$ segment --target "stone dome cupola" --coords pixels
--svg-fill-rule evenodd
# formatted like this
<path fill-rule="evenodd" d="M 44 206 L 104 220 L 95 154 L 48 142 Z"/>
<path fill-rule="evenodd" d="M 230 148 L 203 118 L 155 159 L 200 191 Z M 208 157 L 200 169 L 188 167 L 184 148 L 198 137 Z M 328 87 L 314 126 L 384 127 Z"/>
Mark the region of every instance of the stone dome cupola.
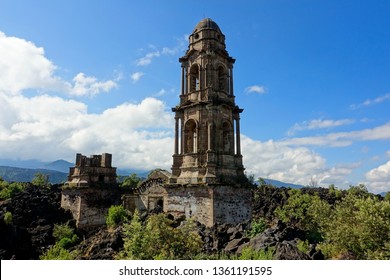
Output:
<path fill-rule="evenodd" d="M 199 47 L 203 48 L 211 44 L 219 49 L 226 49 L 225 42 L 225 36 L 222 32 L 218 25 L 213 20 L 209 18 L 205 18 L 200 21 L 196 26 L 192 33 L 189 37 L 190 48 L 195 46 L 195 49 L 199 49 Z"/>

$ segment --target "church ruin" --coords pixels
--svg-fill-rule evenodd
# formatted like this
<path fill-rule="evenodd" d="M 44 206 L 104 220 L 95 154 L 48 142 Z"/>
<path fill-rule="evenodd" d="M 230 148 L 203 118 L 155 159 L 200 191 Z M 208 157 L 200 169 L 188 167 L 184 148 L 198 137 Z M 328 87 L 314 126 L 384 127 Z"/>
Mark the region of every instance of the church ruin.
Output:
<path fill-rule="evenodd" d="M 140 186 L 121 196 L 123 205 L 131 211 L 140 210 L 151 210 L 157 207 L 176 217 L 184 215 L 192 218 L 210 227 L 216 223 L 228 223 L 233 224 L 250 220 L 252 212 L 252 194 L 251 187 L 244 173 L 240 139 L 240 114 L 244 111 L 235 104 L 233 81 L 233 66 L 235 61 L 226 50 L 225 37 L 219 27 L 213 20 L 206 18 L 198 23 L 189 38 L 188 51 L 178 60 L 181 64 L 181 91 L 179 104 L 171 110 L 175 113 L 175 130 L 173 161 L 171 172 L 163 170 L 154 170 Z M 75 168 L 71 168 L 68 183 L 69 187 L 76 184 L 76 188 L 64 189 L 62 205 L 77 212 L 79 218 L 83 214 L 78 209 L 95 213 L 82 206 L 90 193 L 84 195 L 77 201 L 77 192 L 83 191 L 80 187 L 98 182 L 109 184 L 113 181 L 115 171 L 111 166 L 111 155 L 105 154 L 88 158 L 77 155 Z M 102 191 L 98 198 L 108 194 Z M 92 166 L 96 161 L 100 166 Z M 84 222 L 88 224 L 85 213 Z"/>
<path fill-rule="evenodd" d="M 150 209 L 158 205 L 162 207 L 163 211 L 178 216 L 192 217 L 207 226 L 211 226 L 216 223 L 238 223 L 251 219 L 251 189 L 244 172 L 242 160 L 240 138 L 240 114 L 243 110 L 235 104 L 233 81 L 233 65 L 235 61 L 227 52 L 225 42 L 225 37 L 218 26 L 213 20 L 206 18 L 198 23 L 189 38 L 189 46 L 184 56 L 179 59 L 181 66 L 181 87 L 180 104 L 171 109 L 175 114 L 175 135 L 172 173 L 157 171 L 153 172 L 150 177 L 133 196 L 125 197 L 125 204 L 131 209 Z"/>

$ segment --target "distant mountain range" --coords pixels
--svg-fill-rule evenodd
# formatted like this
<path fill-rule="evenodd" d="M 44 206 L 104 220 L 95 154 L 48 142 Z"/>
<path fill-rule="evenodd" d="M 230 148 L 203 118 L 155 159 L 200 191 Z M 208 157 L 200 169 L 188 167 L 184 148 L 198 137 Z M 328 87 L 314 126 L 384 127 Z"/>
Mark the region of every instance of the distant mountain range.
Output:
<path fill-rule="evenodd" d="M 297 189 L 303 188 L 306 186 L 300 185 L 289 183 L 282 182 L 277 180 L 269 179 L 264 179 L 264 181 L 268 184 L 278 187 L 287 187 Z"/>
<path fill-rule="evenodd" d="M 69 168 L 74 166 L 75 164 L 62 159 L 51 162 L 44 162 L 37 160 L 16 160 L 0 159 L 0 177 L 7 181 L 12 182 L 12 181 L 19 182 L 31 182 L 35 175 L 35 174 L 40 173 L 48 175 L 50 183 L 55 184 L 62 183 L 67 180 L 67 176 L 69 172 Z M 146 170 L 128 169 L 117 169 L 117 174 L 121 177 L 128 176 L 133 173 L 137 174 L 140 178 L 146 178 L 150 171 Z"/>
<path fill-rule="evenodd" d="M 15 181 L 16 182 L 31 182 L 37 173 L 48 174 L 50 183 L 55 184 L 66 182 L 69 171 L 69 168 L 74 166 L 74 164 L 62 159 L 51 162 L 44 162 L 37 160 L 12 160 L 0 159 L 0 177 L 9 182 Z M 119 177 L 128 176 L 133 173 L 137 174 L 140 178 L 146 178 L 150 171 L 146 170 L 128 169 L 117 169 L 117 173 Z M 269 184 L 279 187 L 302 188 L 303 186 L 270 179 L 263 179 Z"/>

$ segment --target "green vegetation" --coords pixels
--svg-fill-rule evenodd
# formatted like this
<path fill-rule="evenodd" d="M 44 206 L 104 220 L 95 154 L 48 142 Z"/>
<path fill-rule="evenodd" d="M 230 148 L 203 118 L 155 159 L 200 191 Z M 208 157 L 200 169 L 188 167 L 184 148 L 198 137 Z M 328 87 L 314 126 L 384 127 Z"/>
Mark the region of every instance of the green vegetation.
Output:
<path fill-rule="evenodd" d="M 34 179 L 33 177 L 32 183 L 33 185 L 41 187 L 45 187 L 49 185 L 49 179 L 48 175 L 41 173 L 36 173 Z"/>
<path fill-rule="evenodd" d="M 70 252 L 69 250 L 65 249 L 60 245 L 56 243 L 55 245 L 54 245 L 42 255 L 40 257 L 41 260 L 73 260 L 76 258 L 77 254 L 76 252 Z"/>
<path fill-rule="evenodd" d="M 376 197 L 366 196 L 361 196 L 361 193 L 350 192 L 340 203 L 336 204 L 329 217 L 323 224 L 324 243 L 320 246 L 327 258 L 341 258 L 346 255 L 351 258 L 362 259 L 390 259 L 390 202 L 380 200 Z"/>
<path fill-rule="evenodd" d="M 115 206 L 111 206 L 108 210 L 108 214 L 106 218 L 106 225 L 110 228 L 112 228 L 122 223 L 127 221 L 130 215 L 122 205 L 119 205 Z"/>
<path fill-rule="evenodd" d="M 289 223 L 308 232 L 308 238 L 314 241 L 321 241 L 322 238 L 321 233 L 321 227 L 329 216 L 330 215 L 331 207 L 326 201 L 322 200 L 316 195 L 303 194 L 300 190 L 293 189 L 289 191 L 290 195 L 286 204 L 281 207 L 278 207 L 275 211 L 276 216 L 285 223 Z"/>
<path fill-rule="evenodd" d="M 67 249 L 73 245 L 78 241 L 78 236 L 74 233 L 74 229 L 69 226 L 68 224 L 64 224 L 60 225 L 61 224 L 55 224 L 53 230 L 53 236 L 55 239 L 57 244 L 58 244 L 63 248 Z"/>
<path fill-rule="evenodd" d="M 265 250 L 256 250 L 250 247 L 246 247 L 242 249 L 241 255 L 235 257 L 235 259 L 240 260 L 273 260 L 273 256 L 275 252 L 275 248 L 274 247 L 270 247 Z"/>
<path fill-rule="evenodd" d="M 121 187 L 128 188 L 130 189 L 135 188 L 139 185 L 142 180 L 137 174 L 133 173 L 127 177 L 125 177 L 121 185 Z"/>
<path fill-rule="evenodd" d="M 265 219 L 263 218 L 258 218 L 257 220 L 253 220 L 251 224 L 251 229 L 247 234 L 250 238 L 254 237 L 259 234 L 263 232 L 267 227 L 267 223 Z"/>
<path fill-rule="evenodd" d="M 284 222 L 294 225 L 306 231 L 309 239 L 298 243 L 298 249 L 306 252 L 308 248 L 309 242 L 319 243 L 318 247 L 322 250 L 326 258 L 331 259 L 390 259 L 390 201 L 378 197 L 369 193 L 363 184 L 358 186 L 352 186 L 343 194 L 331 187 L 329 193 L 333 193 L 342 198 L 338 200 L 332 205 L 315 195 L 304 194 L 301 190 L 290 190 L 290 195 L 286 203 L 275 211 L 276 216 Z"/>
<path fill-rule="evenodd" d="M 18 193 L 24 190 L 25 188 L 26 183 L 21 183 L 13 182 L 15 183 L 10 183 L 4 180 L 0 177 L 0 200 L 3 200 L 8 199 L 13 197 Z"/>
<path fill-rule="evenodd" d="M 12 223 L 13 217 L 11 212 L 7 211 L 4 215 L 4 223 L 7 225 L 11 225 Z"/>
<path fill-rule="evenodd" d="M 55 238 L 56 242 L 52 247 L 47 250 L 44 254 L 40 256 L 40 260 L 71 260 L 75 259 L 77 255 L 77 251 L 69 251 L 69 248 L 75 244 L 78 240 L 78 236 L 74 233 L 74 229 L 69 226 L 68 224 L 64 224 L 60 225 L 55 223 L 53 230 L 53 237 Z"/>
<path fill-rule="evenodd" d="M 172 221 L 166 218 L 164 214 L 153 215 L 149 216 L 145 224 L 142 224 L 138 212 L 136 211 L 130 223 L 131 224 L 125 225 L 124 238 L 124 248 L 119 255 L 119 259 L 134 259 L 149 260 L 158 259 L 162 260 L 185 259 L 190 259 L 194 256 L 200 253 L 202 246 L 201 238 L 196 231 L 194 222 L 188 219 L 183 226 L 176 228 L 172 227 Z"/>

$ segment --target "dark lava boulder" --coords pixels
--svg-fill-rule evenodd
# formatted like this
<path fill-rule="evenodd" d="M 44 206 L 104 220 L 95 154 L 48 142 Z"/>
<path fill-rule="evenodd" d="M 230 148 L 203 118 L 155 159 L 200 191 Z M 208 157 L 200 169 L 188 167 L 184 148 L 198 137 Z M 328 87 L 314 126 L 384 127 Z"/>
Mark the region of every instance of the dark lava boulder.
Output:
<path fill-rule="evenodd" d="M 37 259 L 48 247 L 54 243 L 52 232 L 54 224 L 58 224 L 65 223 L 72 219 L 71 214 L 60 207 L 61 191 L 59 185 L 55 185 L 50 188 L 39 187 L 32 185 L 28 185 L 25 190 L 17 194 L 10 200 L 2 202 L 0 212 L 0 259 Z M 4 214 L 9 211 L 12 215 L 12 223 L 8 225 L 4 223 Z"/>

